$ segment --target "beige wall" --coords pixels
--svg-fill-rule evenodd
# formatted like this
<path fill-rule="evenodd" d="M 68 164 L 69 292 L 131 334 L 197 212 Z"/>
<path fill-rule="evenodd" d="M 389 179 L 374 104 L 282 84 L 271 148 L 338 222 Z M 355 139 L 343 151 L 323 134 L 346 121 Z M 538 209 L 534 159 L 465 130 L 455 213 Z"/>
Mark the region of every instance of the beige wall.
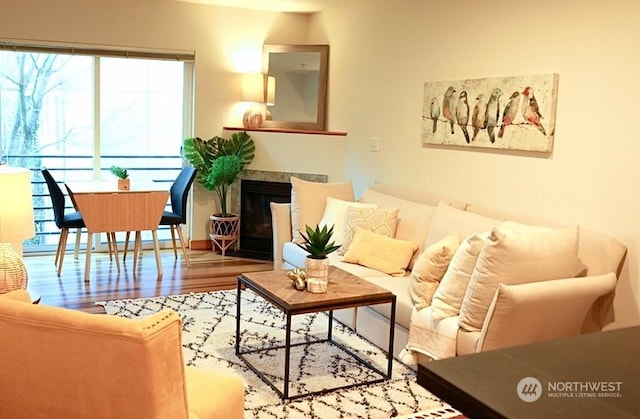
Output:
<path fill-rule="evenodd" d="M 423 190 L 529 218 L 578 224 L 616 236 L 628 246 L 629 252 L 615 300 L 618 327 L 640 323 L 640 286 L 638 269 L 640 228 L 638 101 L 640 97 L 640 55 L 637 48 L 640 42 L 640 3 L 636 0 L 589 1 L 577 0 L 528 2 L 522 1 L 495 1 L 353 0 L 314 16 L 312 28 L 318 29 L 318 39 L 328 33 L 331 46 L 330 99 L 329 115 L 330 128 L 349 132 L 347 176 L 353 178 L 360 192 L 375 180 Z M 533 157 L 477 150 L 456 150 L 421 146 L 420 137 L 423 82 L 432 81 L 548 73 L 559 73 L 559 92 L 554 153 L 549 157 Z M 380 137 L 380 152 L 368 152 L 369 137 Z"/>
<path fill-rule="evenodd" d="M 222 133 L 222 126 L 241 124 L 237 106 L 239 87 L 234 54 L 244 48 L 258 52 L 263 43 L 330 43 L 329 130 L 349 132 L 347 137 L 256 135 L 258 154 L 251 168 L 258 170 L 302 171 L 328 173 L 331 179 L 353 178 L 358 193 L 375 180 L 425 191 L 531 218 L 578 224 L 616 236 L 628 246 L 629 252 L 615 300 L 618 327 L 640 323 L 640 288 L 638 267 L 640 224 L 637 163 L 640 152 L 635 112 L 640 94 L 640 55 L 636 52 L 640 39 L 640 3 L 635 0 L 579 0 L 524 2 L 393 0 L 354 0 L 329 3 L 328 9 L 311 17 L 215 7 L 165 0 L 79 0 L 24 2 L 1 0 L 0 38 L 21 38 L 196 51 L 196 92 L 195 135 L 207 137 Z M 546 158 L 476 150 L 472 151 L 422 147 L 420 137 L 423 82 L 429 81 L 559 72 L 560 80 L 554 153 Z M 196 187 L 193 238 L 201 240 L 213 200 Z M 380 137 L 380 152 L 368 152 L 369 138 Z"/>

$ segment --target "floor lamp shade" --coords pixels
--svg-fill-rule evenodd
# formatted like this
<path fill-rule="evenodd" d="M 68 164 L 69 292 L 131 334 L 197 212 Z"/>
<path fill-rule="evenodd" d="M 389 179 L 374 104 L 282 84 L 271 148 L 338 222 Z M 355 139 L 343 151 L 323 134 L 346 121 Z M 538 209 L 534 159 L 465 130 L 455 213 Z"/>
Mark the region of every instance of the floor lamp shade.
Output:
<path fill-rule="evenodd" d="M 23 262 L 19 255 L 11 248 L 10 243 L 22 241 L 33 237 L 35 233 L 30 175 L 29 170 L 4 166 L 0 166 L 0 196 L 7 198 L 0 207 L 0 294 L 19 288 L 26 288 L 27 282 L 27 272 Z"/>

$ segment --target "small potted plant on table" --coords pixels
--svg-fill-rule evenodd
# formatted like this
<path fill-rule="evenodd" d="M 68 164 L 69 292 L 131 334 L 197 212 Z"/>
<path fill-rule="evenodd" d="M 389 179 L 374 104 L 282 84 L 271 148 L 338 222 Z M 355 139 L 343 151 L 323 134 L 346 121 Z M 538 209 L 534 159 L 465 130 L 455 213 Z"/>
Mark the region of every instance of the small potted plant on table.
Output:
<path fill-rule="evenodd" d="M 326 292 L 328 281 L 329 260 L 327 256 L 341 247 L 331 240 L 334 227 L 328 228 L 326 225 L 321 228 L 318 226 L 314 229 L 307 225 L 305 234 L 301 232 L 303 243 L 297 243 L 298 246 L 309 253 L 306 259 L 305 265 L 305 269 L 307 277 L 307 290 L 311 292 L 318 293 Z"/>
<path fill-rule="evenodd" d="M 118 178 L 118 190 L 130 190 L 130 181 L 127 169 L 123 168 L 119 166 L 114 165 L 110 167 L 110 172 Z"/>

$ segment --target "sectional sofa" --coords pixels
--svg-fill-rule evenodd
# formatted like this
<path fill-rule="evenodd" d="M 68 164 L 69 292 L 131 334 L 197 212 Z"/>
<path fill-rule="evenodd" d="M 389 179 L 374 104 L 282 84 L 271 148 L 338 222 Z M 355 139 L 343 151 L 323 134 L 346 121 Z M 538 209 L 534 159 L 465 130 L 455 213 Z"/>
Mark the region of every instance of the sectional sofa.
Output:
<path fill-rule="evenodd" d="M 351 182 L 315 183 L 292 178 L 292 199 L 290 204 L 271 203 L 275 269 L 304 268 L 306 253 L 294 243 L 305 225 L 334 225 L 334 238 L 343 245 L 343 249 L 330 255 L 331 264 L 389 290 L 397 296 L 394 355 L 411 365 L 421 362 L 601 330 L 613 320 L 612 302 L 618 277 L 626 255 L 626 247 L 615 238 L 574 225 L 545 225 L 488 210 L 476 205 L 453 201 L 413 191 L 378 184 L 368 188 L 356 201 Z M 388 304 L 340 311 L 334 314 L 337 319 L 381 347 L 388 346 L 389 309 Z"/>

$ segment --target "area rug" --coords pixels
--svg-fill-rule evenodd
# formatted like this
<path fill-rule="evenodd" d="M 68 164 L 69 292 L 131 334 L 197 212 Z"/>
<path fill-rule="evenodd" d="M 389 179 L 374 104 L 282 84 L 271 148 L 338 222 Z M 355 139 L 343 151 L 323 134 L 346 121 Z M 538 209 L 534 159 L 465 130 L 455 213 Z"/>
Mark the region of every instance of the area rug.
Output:
<path fill-rule="evenodd" d="M 417 384 L 415 372 L 394 359 L 392 378 L 384 382 L 331 391 L 325 394 L 304 397 L 289 401 L 282 401 L 277 393 L 257 376 L 235 353 L 236 305 L 236 290 L 160 297 L 96 302 L 110 314 L 130 318 L 140 318 L 165 308 L 176 310 L 182 319 L 184 360 L 187 365 L 239 375 L 245 381 L 245 418 L 386 418 L 410 415 L 416 418 L 438 418 L 457 417 L 459 413 Z M 293 316 L 291 343 L 306 343 L 292 348 L 290 396 L 377 378 L 374 373 L 336 346 L 328 343 L 309 343 L 326 338 L 328 317 L 324 312 Z M 282 345 L 284 338 L 284 315 L 260 297 L 250 291 L 242 291 L 241 334 L 242 351 L 264 350 L 246 357 L 282 391 L 284 370 L 284 354 L 282 349 L 272 349 Z M 387 360 L 382 351 L 338 322 L 334 322 L 333 337 L 382 371 L 386 371 Z"/>

